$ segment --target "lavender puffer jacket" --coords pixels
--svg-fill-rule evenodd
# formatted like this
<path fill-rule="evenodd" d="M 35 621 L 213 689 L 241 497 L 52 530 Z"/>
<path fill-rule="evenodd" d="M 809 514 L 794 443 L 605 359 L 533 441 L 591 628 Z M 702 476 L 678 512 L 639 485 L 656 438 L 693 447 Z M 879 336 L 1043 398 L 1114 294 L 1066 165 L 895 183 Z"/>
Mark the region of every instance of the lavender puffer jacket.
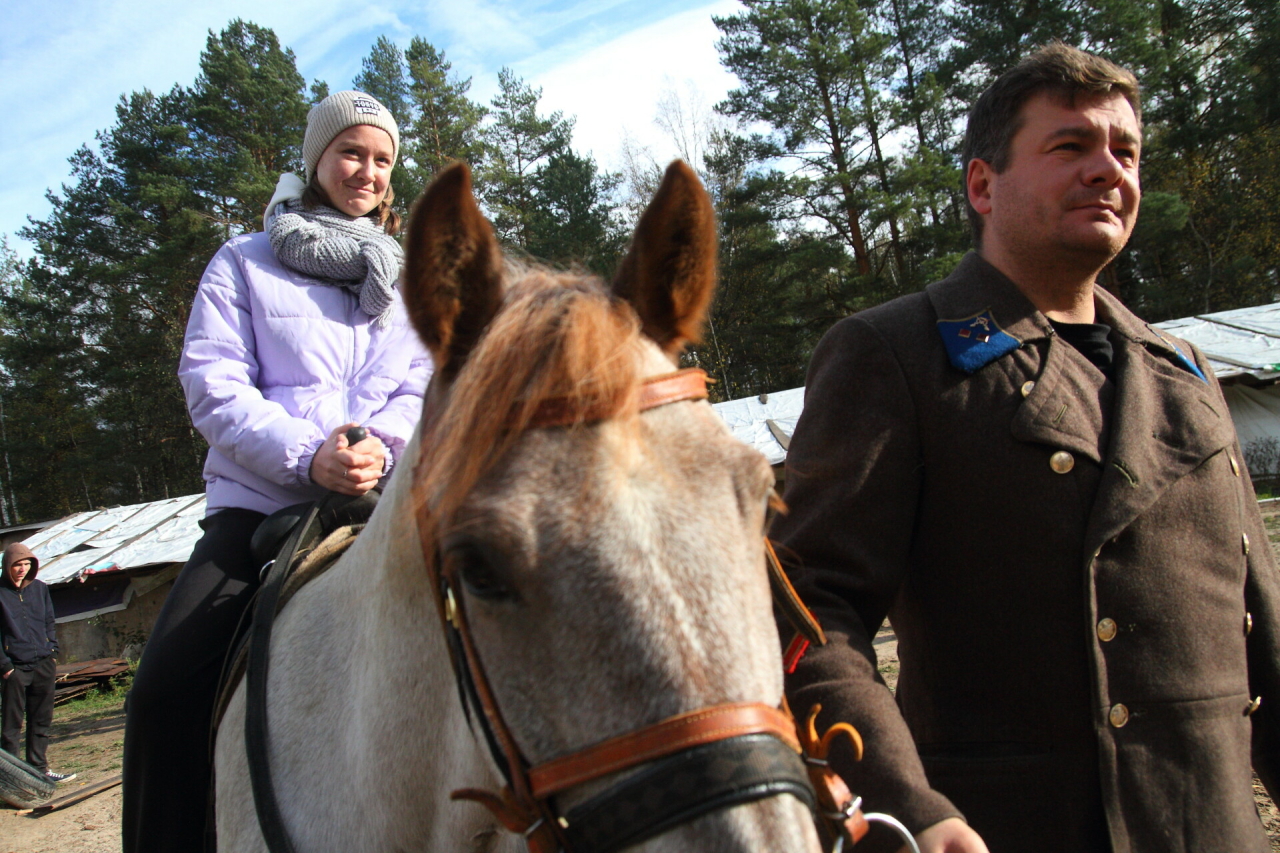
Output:
<path fill-rule="evenodd" d="M 308 477 L 312 458 L 332 429 L 350 421 L 364 425 L 387 446 L 393 462 L 402 452 L 420 417 L 423 393 L 433 369 L 430 358 L 409 322 L 398 291 L 390 326 L 381 330 L 359 309 L 357 297 L 344 288 L 325 284 L 280 265 L 264 232 L 230 239 L 213 258 L 202 277 L 190 316 L 178 373 L 195 427 L 211 445 L 204 468 L 208 515 L 231 506 L 267 513 L 324 494 Z"/>

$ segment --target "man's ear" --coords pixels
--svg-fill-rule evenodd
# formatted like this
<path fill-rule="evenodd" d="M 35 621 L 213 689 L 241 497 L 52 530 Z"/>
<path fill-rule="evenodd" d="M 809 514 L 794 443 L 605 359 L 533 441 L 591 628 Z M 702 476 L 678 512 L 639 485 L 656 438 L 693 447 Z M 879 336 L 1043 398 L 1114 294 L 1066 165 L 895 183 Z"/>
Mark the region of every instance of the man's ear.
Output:
<path fill-rule="evenodd" d="M 973 158 L 969 161 L 966 172 L 966 186 L 969 203 L 978 214 L 983 215 L 990 215 L 992 208 L 992 184 L 996 174 L 995 170 L 987 162 L 977 158 Z"/>

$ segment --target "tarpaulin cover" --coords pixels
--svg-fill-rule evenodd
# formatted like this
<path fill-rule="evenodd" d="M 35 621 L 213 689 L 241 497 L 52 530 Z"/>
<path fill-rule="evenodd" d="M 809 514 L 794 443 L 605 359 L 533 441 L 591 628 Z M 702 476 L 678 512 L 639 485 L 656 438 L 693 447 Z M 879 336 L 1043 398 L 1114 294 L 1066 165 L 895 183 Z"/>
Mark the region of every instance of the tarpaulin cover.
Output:
<path fill-rule="evenodd" d="M 201 533 L 198 522 L 204 513 L 204 495 L 190 495 L 171 499 L 72 515 L 30 537 L 26 543 L 41 561 L 40 579 L 51 586 L 97 574 L 125 571 L 150 565 L 185 562 Z"/>
<path fill-rule="evenodd" d="M 1166 331 L 1195 345 L 1210 359 L 1213 370 L 1220 382 L 1246 375 L 1265 382 L 1280 378 L 1280 303 L 1269 304 L 1183 318 L 1155 324 L 1155 328 Z"/>
<path fill-rule="evenodd" d="M 804 388 L 796 388 L 759 396 L 737 399 L 712 406 L 729 427 L 734 436 L 763 453 L 772 465 L 780 464 L 786 457 L 786 450 L 769 427 L 770 421 L 789 438 L 804 406 Z"/>

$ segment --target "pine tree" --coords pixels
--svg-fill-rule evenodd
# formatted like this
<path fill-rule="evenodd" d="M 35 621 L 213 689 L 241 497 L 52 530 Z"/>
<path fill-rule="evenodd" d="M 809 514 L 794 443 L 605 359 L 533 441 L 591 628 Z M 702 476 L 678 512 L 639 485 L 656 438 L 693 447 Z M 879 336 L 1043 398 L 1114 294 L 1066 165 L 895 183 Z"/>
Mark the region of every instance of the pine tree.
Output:
<path fill-rule="evenodd" d="M 808 354 L 832 319 L 831 301 L 826 297 L 840 270 L 845 267 L 842 245 L 800 228 L 785 233 L 786 217 L 780 214 L 789 204 L 787 181 L 779 171 L 756 165 L 750 141 L 730 132 L 717 132 L 710 137 L 704 173 L 717 210 L 719 225 L 719 284 L 703 341 L 685 354 L 684 363 L 703 367 L 718 381 L 711 391 L 716 400 L 733 399 L 802 385 Z"/>
<path fill-rule="evenodd" d="M 387 36 L 380 36 L 371 49 L 370 54 L 362 60 L 362 71 L 352 80 L 353 88 L 371 95 L 384 105 L 391 113 L 400 128 L 407 127 L 411 120 L 410 86 L 405 71 L 405 55 Z"/>
<path fill-rule="evenodd" d="M 37 433 L 8 429 L 15 483 L 24 515 L 58 514 L 92 505 L 136 502 L 199 490 L 198 465 L 204 447 L 192 430 L 175 374 L 188 310 L 199 274 L 220 241 L 219 229 L 210 222 L 211 205 L 196 190 L 201 181 L 190 130 L 190 96 L 177 86 L 162 97 L 144 91 L 120 100 L 115 127 L 98 135 L 100 154 L 83 147 L 72 159 L 74 182 L 59 196 L 51 194 L 52 214 L 23 232 L 37 244 L 37 259 L 28 267 L 24 292 L 7 295 L 5 306 L 17 332 L 3 341 L 2 359 L 25 405 L 35 400 L 43 413 Z M 15 402 L 6 413 L 8 424 L 28 420 Z"/>
<path fill-rule="evenodd" d="M 1143 86 L 1145 127 L 1142 160 L 1144 198 L 1137 229 L 1127 251 L 1104 274 L 1104 282 L 1148 319 L 1157 320 L 1272 301 L 1280 283 L 1280 160 L 1274 149 L 1280 134 L 1280 112 L 1275 105 L 1277 71 L 1280 67 L 1280 13 L 1274 4 L 1237 0 L 1191 0 L 1180 2 L 1097 0 L 1085 23 L 1087 46 L 1133 69 Z"/>
<path fill-rule="evenodd" d="M 214 213 L 227 236 L 260 229 L 262 214 L 282 171 L 301 171 L 301 141 L 309 108 L 303 79 L 296 69 L 293 51 L 281 48 L 273 31 L 236 19 L 217 35 L 210 32 L 200 63 L 201 70 L 191 91 L 191 121 L 206 179 L 201 189 L 214 203 Z"/>
<path fill-rule="evenodd" d="M 94 464 L 94 427 L 88 391 L 77 379 L 86 360 L 73 320 L 75 305 L 55 291 L 46 295 L 33 289 L 26 275 L 6 280 L 0 304 L 5 321 L 0 337 L 0 454 L 11 522 L 52 518 L 91 508 L 101 502 L 100 471 Z M 91 479 L 95 488 L 91 497 L 88 484 Z"/>
<path fill-rule="evenodd" d="M 522 250 L 528 250 L 531 237 L 530 219 L 536 206 L 536 171 L 554 155 L 564 152 L 569 146 L 574 122 L 557 111 L 546 117 L 537 112 L 542 90 L 529 86 L 508 67 L 499 72 L 500 91 L 493 101 L 492 122 L 485 133 L 491 154 L 482 172 L 483 198 L 500 239 L 510 246 Z"/>
<path fill-rule="evenodd" d="M 964 111 L 939 82 L 938 75 L 949 33 L 945 16 L 938 14 L 937 5 L 929 0 L 879 0 L 871 9 L 872 22 L 884 35 L 888 110 L 896 115 L 899 126 L 909 131 L 910 143 L 904 145 L 895 190 L 899 198 L 907 252 L 917 266 L 916 283 L 936 280 L 947 273 L 967 247 L 969 240 L 958 158 L 959 135 L 954 130 Z"/>
<path fill-rule="evenodd" d="M 163 96 L 144 91 L 120 99 L 113 127 L 97 135 L 97 151 L 85 145 L 71 159 L 71 179 L 60 194 L 50 194 L 51 214 L 21 232 L 36 244 L 36 259 L 24 267 L 18 285 L 6 280 L 0 303 L 6 322 L 0 337 L 0 439 L 10 468 L 3 472 L 24 519 L 64 514 L 74 509 L 158 499 L 198 491 L 205 442 L 193 431 L 175 374 L 191 303 L 203 268 L 228 234 L 256 227 L 278 172 L 296 163 L 306 105 L 291 54 L 280 49 L 272 32 L 235 20 L 219 37 L 211 34 L 194 89 L 177 86 Z"/>
<path fill-rule="evenodd" d="M 1057 39 L 1076 46 L 1083 43 L 1086 30 L 1085 4 L 1072 0 L 957 0 L 945 18 L 951 49 L 940 63 L 938 74 L 942 83 L 966 110 L 995 77 L 1014 66 L 1022 58 L 1036 48 Z"/>
<path fill-rule="evenodd" d="M 590 157 L 582 157 L 567 147 L 552 156 L 536 170 L 533 181 L 535 202 L 527 220 L 528 234 L 527 252 L 536 257 L 559 264 L 580 263 L 603 277 L 612 275 L 626 240 L 612 200 L 620 179 L 615 175 L 601 174 Z"/>
<path fill-rule="evenodd" d="M 452 68 L 443 51 L 439 51 L 424 39 L 414 36 L 406 53 L 410 78 L 409 96 L 416 116 L 408 135 L 412 140 L 405 145 L 407 158 L 411 161 L 416 186 L 419 192 L 441 168 L 455 161 L 467 162 L 476 170 L 483 170 L 485 154 L 481 125 L 487 110 L 467 96 L 471 83 L 470 78 L 462 79 L 451 73 Z"/>
<path fill-rule="evenodd" d="M 724 34 L 718 46 L 723 64 L 737 75 L 741 84 L 718 109 L 746 123 L 763 122 L 773 133 L 757 139 L 757 159 L 784 158 L 798 165 L 796 176 L 789 189 L 803 215 L 820 218 L 847 245 L 869 300 L 899 291 L 902 272 L 897 204 L 882 141 L 895 127 L 879 103 L 877 58 L 883 49 L 883 39 L 870 28 L 867 15 L 854 0 L 745 0 L 746 13 L 714 20 Z M 881 226 L 887 231 L 883 247 L 872 241 Z M 892 262 L 897 275 L 885 267 Z"/>

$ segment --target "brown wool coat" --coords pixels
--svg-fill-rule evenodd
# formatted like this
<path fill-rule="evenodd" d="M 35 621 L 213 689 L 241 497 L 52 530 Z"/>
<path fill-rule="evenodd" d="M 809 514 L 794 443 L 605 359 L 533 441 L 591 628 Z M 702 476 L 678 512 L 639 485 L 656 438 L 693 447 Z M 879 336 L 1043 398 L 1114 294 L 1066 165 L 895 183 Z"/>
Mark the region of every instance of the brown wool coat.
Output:
<path fill-rule="evenodd" d="M 821 701 L 821 724 L 850 720 L 867 742 L 861 764 L 838 752 L 835 763 L 869 810 L 894 813 L 915 831 L 960 812 L 997 853 L 1102 850 L 1150 853 L 1268 851 L 1250 794 L 1250 757 L 1273 792 L 1280 752 L 1280 583 L 1223 397 L 1203 357 L 1182 341 L 1176 344 L 1209 378 L 1204 382 L 1179 361 L 1171 337 L 1160 337 L 1106 292 L 1097 292 L 1098 319 L 1114 329 L 1116 383 L 1107 382 L 999 272 L 971 253 L 946 281 L 837 323 L 816 350 L 809 371 L 805 410 L 790 445 L 785 499 L 791 510 L 776 523 L 772 535 L 803 565 L 791 577 L 831 637 L 828 646 L 809 649 L 787 686 L 797 716 Z M 949 361 L 937 321 L 970 318 L 986 310 L 1021 346 L 967 375 Z M 896 702 L 878 675 L 872 639 L 888 613 L 898 636 L 901 665 Z M 1264 701 L 1251 717 L 1246 712 L 1256 695 Z"/>

